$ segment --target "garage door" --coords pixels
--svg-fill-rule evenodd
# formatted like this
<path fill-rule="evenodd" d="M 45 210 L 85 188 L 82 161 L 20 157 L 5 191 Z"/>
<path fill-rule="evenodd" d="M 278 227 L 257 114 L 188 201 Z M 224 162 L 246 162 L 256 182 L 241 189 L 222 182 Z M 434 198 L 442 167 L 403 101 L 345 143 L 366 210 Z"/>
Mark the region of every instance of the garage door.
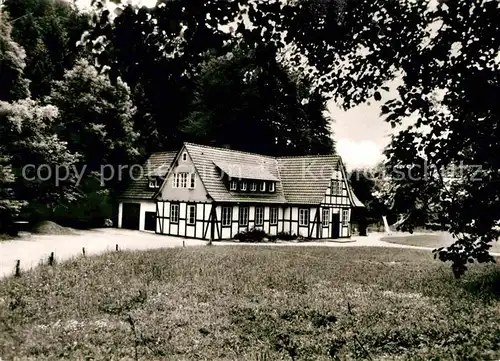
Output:
<path fill-rule="evenodd" d="M 122 228 L 137 230 L 139 230 L 140 210 L 140 204 L 136 203 L 123 203 L 122 218 Z"/>

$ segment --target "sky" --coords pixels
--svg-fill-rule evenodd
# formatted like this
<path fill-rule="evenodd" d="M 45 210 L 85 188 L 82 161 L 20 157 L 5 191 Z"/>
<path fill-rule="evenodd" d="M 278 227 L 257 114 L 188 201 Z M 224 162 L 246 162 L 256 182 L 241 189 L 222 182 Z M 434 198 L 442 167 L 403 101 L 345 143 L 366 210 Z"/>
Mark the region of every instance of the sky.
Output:
<path fill-rule="evenodd" d="M 335 102 L 332 100 L 328 102 L 328 110 L 333 121 L 331 127 L 333 131 L 333 136 L 336 143 L 337 152 L 342 158 L 348 170 L 357 168 L 370 167 L 375 165 L 383 159 L 382 151 L 388 145 L 390 140 L 391 128 L 380 116 L 380 104 L 374 102 L 362 104 L 347 111 L 345 111 L 336 106 Z M 135 3 L 147 6 L 154 6 L 157 0 L 128 0 Z M 78 6 L 84 8 L 89 6 L 91 0 L 77 0 Z"/>

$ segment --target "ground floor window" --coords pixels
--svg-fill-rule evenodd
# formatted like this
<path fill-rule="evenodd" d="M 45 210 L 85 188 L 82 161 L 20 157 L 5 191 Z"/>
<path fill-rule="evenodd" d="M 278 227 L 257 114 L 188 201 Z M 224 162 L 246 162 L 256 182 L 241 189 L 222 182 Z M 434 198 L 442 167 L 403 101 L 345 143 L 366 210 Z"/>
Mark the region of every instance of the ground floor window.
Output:
<path fill-rule="evenodd" d="M 170 222 L 173 223 L 178 223 L 179 219 L 179 204 L 173 203 L 170 206 Z"/>
<path fill-rule="evenodd" d="M 259 226 L 263 225 L 264 221 L 264 208 L 262 207 L 256 207 L 255 210 L 255 225 L 257 226 Z"/>
<path fill-rule="evenodd" d="M 188 205 L 187 208 L 187 224 L 190 225 L 195 225 L 196 221 L 196 205 Z"/>
<path fill-rule="evenodd" d="M 309 224 L 309 209 L 299 209 L 299 226 L 308 226 Z"/>
<path fill-rule="evenodd" d="M 345 225 L 347 225 L 349 220 L 349 210 L 347 209 L 343 209 L 342 212 L 342 223 Z"/>
<path fill-rule="evenodd" d="M 322 211 L 322 223 L 323 227 L 328 227 L 329 223 L 330 211 L 328 208 L 324 208 Z"/>
<path fill-rule="evenodd" d="M 222 207 L 222 226 L 229 226 L 231 225 L 232 211 L 232 207 Z"/>
<path fill-rule="evenodd" d="M 278 224 L 278 208 L 276 207 L 271 207 L 270 210 L 270 223 L 271 225 L 275 225 Z"/>
<path fill-rule="evenodd" d="M 239 210 L 239 225 L 242 226 L 247 226 L 248 224 L 248 220 L 249 208 L 247 207 L 240 207 Z"/>

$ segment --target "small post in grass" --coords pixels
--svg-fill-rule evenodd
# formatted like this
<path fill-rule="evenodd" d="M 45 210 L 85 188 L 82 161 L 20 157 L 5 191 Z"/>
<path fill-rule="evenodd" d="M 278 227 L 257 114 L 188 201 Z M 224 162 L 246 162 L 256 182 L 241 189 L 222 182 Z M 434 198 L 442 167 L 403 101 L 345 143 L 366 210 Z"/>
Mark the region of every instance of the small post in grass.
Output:
<path fill-rule="evenodd" d="M 19 277 L 21 276 L 20 271 L 20 260 L 18 260 L 16 261 L 15 272 L 15 277 Z"/>
<path fill-rule="evenodd" d="M 183 240 L 183 249 L 185 246 L 185 240 Z"/>
<path fill-rule="evenodd" d="M 49 266 L 53 266 L 54 264 L 55 259 L 54 256 L 54 252 L 51 252 L 51 253 L 48 260 Z"/>
<path fill-rule="evenodd" d="M 117 243 L 116 245 L 116 251 L 118 252 L 119 251 L 119 247 Z"/>
<path fill-rule="evenodd" d="M 82 253 L 85 258 L 86 254 L 85 247 L 82 247 Z"/>

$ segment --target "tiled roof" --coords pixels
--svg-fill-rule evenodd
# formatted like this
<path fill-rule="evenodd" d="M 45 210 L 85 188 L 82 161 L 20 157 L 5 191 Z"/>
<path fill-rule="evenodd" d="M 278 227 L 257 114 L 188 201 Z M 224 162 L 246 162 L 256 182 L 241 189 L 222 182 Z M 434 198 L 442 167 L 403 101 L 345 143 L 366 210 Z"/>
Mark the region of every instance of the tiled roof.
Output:
<path fill-rule="evenodd" d="M 209 196 L 216 202 L 245 202 L 268 203 L 319 204 L 325 195 L 334 171 L 341 170 L 343 166 L 340 157 L 335 155 L 288 157 L 272 157 L 251 153 L 190 143 L 185 143 L 185 147 L 192 161 Z M 122 196 L 124 198 L 152 199 L 157 191 L 148 188 L 148 175 L 159 176 L 165 176 L 178 152 L 161 152 L 152 154 L 144 166 L 146 170 L 145 176 L 133 182 Z M 230 176 L 237 178 L 276 181 L 275 193 L 241 193 L 237 191 L 229 191 L 223 182 L 219 169 Z M 348 186 L 349 197 L 355 206 L 362 207 L 363 205 Z"/>
<path fill-rule="evenodd" d="M 141 169 L 135 169 L 134 176 L 130 184 L 126 190 L 121 196 L 123 198 L 148 199 L 152 199 L 157 190 L 148 188 L 149 176 L 158 176 L 162 177 L 165 176 L 177 153 L 177 151 L 172 151 L 170 152 L 161 152 L 153 153 L 143 165 Z"/>
<path fill-rule="evenodd" d="M 276 182 L 276 188 L 274 193 L 250 193 L 242 194 L 238 192 L 232 192 L 228 190 L 222 181 L 218 169 L 214 166 L 214 162 L 219 163 L 235 163 L 239 164 L 243 167 L 258 167 L 262 169 L 273 177 L 279 179 L 276 159 L 271 157 L 221 148 L 185 143 L 185 146 L 209 195 L 217 202 L 250 202 L 273 203 L 286 203 L 281 184 L 281 182 Z"/>
<path fill-rule="evenodd" d="M 248 165 L 239 163 L 231 163 L 219 161 L 214 161 L 213 163 L 226 174 L 231 178 L 242 179 L 270 181 L 279 181 L 279 179 L 273 175 L 262 166 L 262 164 L 256 164 Z"/>
<path fill-rule="evenodd" d="M 282 157 L 277 159 L 281 181 L 285 197 L 289 203 L 302 204 L 319 204 L 323 198 L 330 182 L 333 172 L 340 169 L 340 157 L 333 155 L 327 155 L 323 156 Z"/>

